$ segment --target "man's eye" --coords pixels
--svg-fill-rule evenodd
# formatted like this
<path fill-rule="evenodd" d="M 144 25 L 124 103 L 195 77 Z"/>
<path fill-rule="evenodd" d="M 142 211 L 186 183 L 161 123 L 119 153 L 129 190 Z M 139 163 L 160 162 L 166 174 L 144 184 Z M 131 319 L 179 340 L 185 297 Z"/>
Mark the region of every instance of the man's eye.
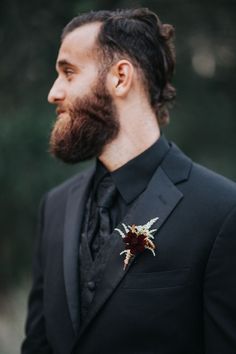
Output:
<path fill-rule="evenodd" d="M 68 77 L 69 77 L 73 74 L 73 70 L 69 69 L 66 69 L 64 72 L 64 74 Z"/>

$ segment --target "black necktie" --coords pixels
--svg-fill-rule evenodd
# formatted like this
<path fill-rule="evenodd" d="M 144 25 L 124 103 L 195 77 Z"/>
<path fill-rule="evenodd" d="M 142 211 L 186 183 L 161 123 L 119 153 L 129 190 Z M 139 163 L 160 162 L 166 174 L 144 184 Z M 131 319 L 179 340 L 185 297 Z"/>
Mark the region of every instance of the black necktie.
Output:
<path fill-rule="evenodd" d="M 95 232 L 91 246 L 92 252 L 96 254 L 100 247 L 102 247 L 106 241 L 109 237 L 109 236 L 112 231 L 112 226 L 111 219 L 110 210 L 114 202 L 116 194 L 116 188 L 112 179 L 110 175 L 106 175 L 101 181 L 98 186 L 97 190 L 95 194 L 95 198 L 96 210 L 95 217 L 93 220 L 93 224 L 98 226 Z"/>
<path fill-rule="evenodd" d="M 113 204 L 116 192 L 116 188 L 113 182 L 111 177 L 108 175 L 103 178 L 103 179 L 100 183 L 97 190 L 96 196 L 96 200 L 99 214 L 100 224 L 99 228 L 99 232 L 102 242 L 103 243 L 111 232 L 111 224 L 110 210 Z"/>

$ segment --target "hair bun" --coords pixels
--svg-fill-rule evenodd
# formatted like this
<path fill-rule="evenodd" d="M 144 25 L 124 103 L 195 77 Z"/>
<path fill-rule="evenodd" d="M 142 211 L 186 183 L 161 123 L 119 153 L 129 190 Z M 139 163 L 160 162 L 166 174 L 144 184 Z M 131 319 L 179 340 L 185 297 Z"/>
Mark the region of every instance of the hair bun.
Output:
<path fill-rule="evenodd" d="M 162 24 L 161 29 L 161 34 L 164 39 L 168 41 L 174 37 L 175 31 L 174 27 L 172 25 L 168 24 Z"/>

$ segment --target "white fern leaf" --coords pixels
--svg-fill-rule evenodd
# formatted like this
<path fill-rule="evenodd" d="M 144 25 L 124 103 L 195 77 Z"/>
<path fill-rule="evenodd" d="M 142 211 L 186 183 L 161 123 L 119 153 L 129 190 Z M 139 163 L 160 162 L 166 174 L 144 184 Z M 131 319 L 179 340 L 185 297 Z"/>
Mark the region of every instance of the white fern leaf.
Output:
<path fill-rule="evenodd" d="M 157 231 L 157 229 L 151 229 L 153 230 L 149 230 L 149 232 L 150 234 Z"/>
<path fill-rule="evenodd" d="M 136 227 L 137 231 L 140 233 L 143 231 L 145 231 L 144 227 L 141 225 L 137 226 Z"/>
<path fill-rule="evenodd" d="M 123 253 L 128 253 L 129 251 L 130 250 L 125 250 L 121 252 L 120 251 L 120 255 L 125 254 Z"/>
<path fill-rule="evenodd" d="M 160 218 L 158 217 L 152 219 L 147 223 L 143 226 L 143 227 L 149 230 L 152 225 Z"/>
<path fill-rule="evenodd" d="M 151 247 L 147 246 L 145 246 L 145 248 L 150 250 L 153 254 L 155 257 L 155 252 Z"/>
<path fill-rule="evenodd" d="M 126 226 L 123 222 L 122 225 L 124 228 L 126 233 L 130 232 L 129 231 L 128 226 L 127 228 L 127 224 Z"/>
<path fill-rule="evenodd" d="M 117 228 L 115 228 L 115 232 L 116 231 L 123 237 L 121 238 L 125 238 L 126 235 L 119 229 Z"/>
<path fill-rule="evenodd" d="M 150 239 L 154 239 L 154 236 L 148 233 L 148 235 L 147 235 L 149 239 L 152 238 Z"/>

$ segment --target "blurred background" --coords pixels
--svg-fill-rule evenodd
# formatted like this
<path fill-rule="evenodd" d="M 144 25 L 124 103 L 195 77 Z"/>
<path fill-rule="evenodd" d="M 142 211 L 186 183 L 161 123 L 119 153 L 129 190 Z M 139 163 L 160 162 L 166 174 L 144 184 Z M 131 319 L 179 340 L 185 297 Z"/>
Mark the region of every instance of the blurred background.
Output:
<path fill-rule="evenodd" d="M 66 0 L 37 1 L 23 0 L 1 0 L 0 9 L 0 45 L 1 49 L 0 66 L 1 93 L 0 98 L 0 179 L 1 183 L 0 204 L 0 354 L 11 354 L 18 353 L 23 336 L 28 291 L 30 286 L 31 258 L 37 220 L 37 212 L 40 199 L 44 192 L 85 167 L 88 163 L 71 167 L 54 160 L 48 153 L 48 140 L 56 109 L 47 104 L 47 95 L 50 87 L 56 76 L 54 68 L 62 29 L 71 18 L 81 12 L 91 10 L 136 7 L 145 6 L 157 12 L 163 22 L 175 25 L 176 33 L 177 66 L 174 83 L 177 88 L 177 101 L 171 113 L 171 122 L 164 132 L 168 139 L 173 140 L 194 160 L 236 181 L 235 153 L 236 149 L 236 105 L 235 101 L 236 81 L 236 0 L 160 0 L 154 1 Z"/>

